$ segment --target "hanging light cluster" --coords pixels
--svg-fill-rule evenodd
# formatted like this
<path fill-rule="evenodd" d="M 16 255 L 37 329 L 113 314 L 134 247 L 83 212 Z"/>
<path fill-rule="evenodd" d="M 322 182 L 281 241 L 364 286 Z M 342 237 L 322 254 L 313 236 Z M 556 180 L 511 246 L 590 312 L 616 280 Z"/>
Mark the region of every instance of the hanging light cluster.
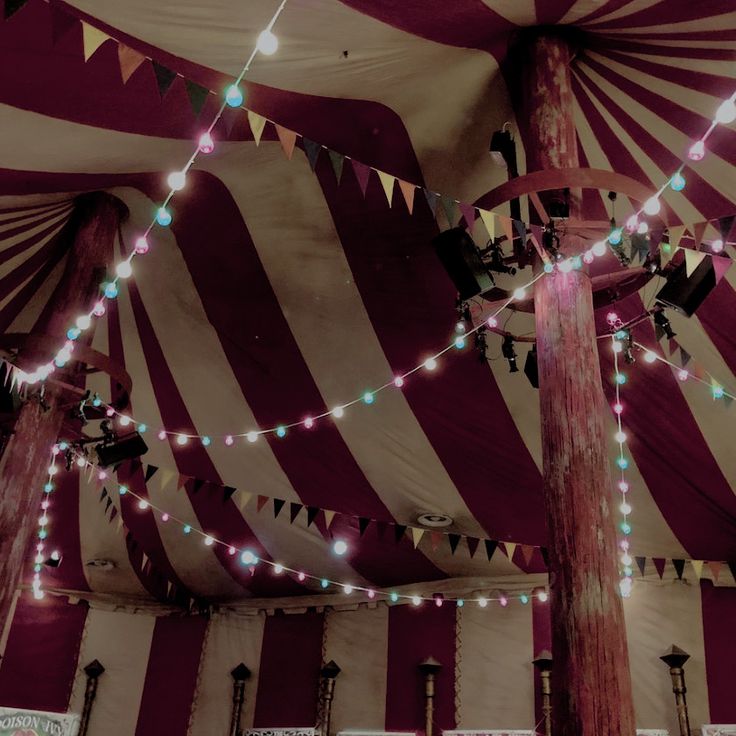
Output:
<path fill-rule="evenodd" d="M 330 578 L 261 558 L 253 550 L 226 542 L 189 523 L 182 520 L 134 492 L 127 485 L 117 484 L 118 495 L 136 498 L 139 511 L 155 513 L 162 523 L 174 523 L 180 527 L 184 536 L 200 539 L 205 547 L 219 547 L 227 550 L 228 555 L 237 559 L 253 573 L 257 567 L 269 568 L 274 575 L 288 574 L 303 582 L 309 581 L 318 585 L 323 590 L 329 590 L 350 595 L 354 593 L 362 594 L 369 600 L 382 600 L 393 603 L 408 602 L 417 607 L 429 602 L 440 608 L 446 602 L 461 607 L 467 604 L 475 604 L 484 609 L 492 601 L 504 608 L 515 598 L 523 605 L 527 605 L 533 596 L 541 602 L 548 601 L 548 591 L 544 588 L 536 588 L 530 592 L 512 593 L 501 592 L 491 596 L 482 595 L 466 598 L 445 597 L 441 594 L 426 595 L 403 593 L 392 590 L 384 590 L 358 585 L 345 581 L 335 581 Z M 107 472 L 97 468 L 82 455 L 75 457 L 78 465 L 95 471 L 99 480 L 109 482 Z M 349 546 L 345 540 L 338 538 L 333 541 L 331 549 L 336 556 L 343 557 L 349 553 Z"/>
<path fill-rule="evenodd" d="M 149 237 L 155 226 L 166 227 L 171 224 L 173 217 L 168 207 L 175 194 L 186 186 L 187 174 L 199 155 L 211 153 L 214 149 L 213 131 L 227 106 L 238 107 L 243 103 L 244 95 L 240 87 L 243 80 L 257 54 L 271 55 L 278 49 L 278 41 L 273 32 L 273 28 L 287 1 L 282 0 L 265 30 L 261 32 L 249 57 L 233 84 L 227 88 L 220 106 L 208 128 L 200 134 L 195 148 L 184 167 L 169 174 L 167 180 L 169 191 L 150 224 L 136 240 L 134 248 L 130 255 L 115 266 L 115 276 L 100 285 L 101 294 L 90 311 L 79 316 L 66 333 L 66 340 L 52 360 L 38 366 L 32 371 L 17 370 L 15 379 L 22 383 L 34 384 L 45 380 L 58 368 L 63 368 L 71 359 L 76 341 L 92 325 L 92 319 L 102 317 L 106 311 L 106 302 L 117 297 L 119 290 L 119 282 L 130 277 L 133 272 L 132 263 L 135 257 L 145 255 L 150 249 Z"/>
<path fill-rule="evenodd" d="M 59 552 L 53 552 L 47 556 L 46 551 L 48 543 L 48 536 L 50 497 L 55 488 L 55 477 L 60 469 L 56 462 L 56 458 L 62 448 L 58 445 L 53 445 L 46 481 L 43 487 L 43 492 L 36 536 L 32 583 L 31 587 L 34 598 L 38 600 L 44 598 L 41 576 L 42 569 L 47 559 L 59 560 Z"/>

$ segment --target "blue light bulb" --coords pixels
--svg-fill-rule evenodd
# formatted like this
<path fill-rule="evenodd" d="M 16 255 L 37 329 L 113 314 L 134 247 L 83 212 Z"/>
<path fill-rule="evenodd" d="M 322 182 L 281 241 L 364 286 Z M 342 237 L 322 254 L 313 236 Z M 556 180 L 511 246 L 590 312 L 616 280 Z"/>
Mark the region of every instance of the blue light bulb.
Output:
<path fill-rule="evenodd" d="M 147 430 L 147 425 L 143 423 L 140 423 L 137 428 L 139 433 L 145 433 Z"/>
<path fill-rule="evenodd" d="M 280 426 L 276 428 L 276 433 L 279 438 L 283 438 L 286 434 L 286 429 L 284 426 Z"/>
<path fill-rule="evenodd" d="M 543 268 L 544 272 L 549 274 L 550 273 L 554 270 L 554 266 L 553 264 L 548 262 L 547 264 L 546 262 Z"/>
<path fill-rule="evenodd" d="M 243 103 L 244 97 L 242 92 L 237 85 L 233 84 L 228 87 L 226 91 L 225 98 L 227 105 L 231 107 L 240 107 Z"/>
<path fill-rule="evenodd" d="M 615 228 L 609 235 L 608 240 L 611 245 L 619 245 L 622 241 L 622 228 Z"/>
<path fill-rule="evenodd" d="M 192 530 L 192 527 L 188 524 L 184 526 L 183 530 L 184 534 L 190 534 Z"/>
<path fill-rule="evenodd" d="M 457 607 L 463 607 L 464 605 L 464 600 L 462 599 L 458 599 L 456 603 L 457 603 Z"/>
<path fill-rule="evenodd" d="M 398 601 L 398 594 L 395 592 L 391 592 L 390 596 L 390 600 L 395 603 L 396 602 Z"/>
<path fill-rule="evenodd" d="M 631 527 L 628 522 L 622 522 L 620 526 L 621 531 L 626 535 L 629 535 L 631 532 Z"/>
<path fill-rule="evenodd" d="M 617 373 L 615 376 L 615 380 L 617 384 L 622 385 L 626 383 L 627 379 L 625 374 L 621 373 Z"/>
<path fill-rule="evenodd" d="M 202 439 L 202 443 L 204 446 L 208 446 L 211 444 L 211 440 L 210 437 L 206 436 L 203 436 Z"/>
<path fill-rule="evenodd" d="M 115 282 L 110 282 L 105 285 L 104 290 L 104 294 L 106 298 L 110 299 L 114 299 L 118 294 L 118 290 L 117 286 Z"/>
<path fill-rule="evenodd" d="M 686 182 L 685 178 L 681 173 L 677 172 L 673 176 L 670 181 L 671 188 L 675 191 L 681 191 L 685 188 Z"/>
<path fill-rule="evenodd" d="M 368 404 L 372 404 L 374 402 L 375 398 L 373 393 L 371 392 L 365 392 L 363 396 L 363 399 L 364 403 Z"/>
<path fill-rule="evenodd" d="M 464 337 L 463 336 L 459 336 L 455 338 L 454 344 L 457 349 L 461 349 L 465 347 L 466 343 L 466 341 Z"/>
<path fill-rule="evenodd" d="M 625 457 L 621 456 L 621 457 L 617 458 L 617 464 L 619 468 L 623 470 L 627 468 L 628 466 L 628 461 Z"/>
<path fill-rule="evenodd" d="M 169 211 L 165 207 L 161 207 L 157 210 L 156 217 L 156 222 L 161 226 L 165 227 L 169 225 L 172 221 L 172 217 Z"/>
<path fill-rule="evenodd" d="M 525 605 L 526 604 L 529 602 L 529 598 L 528 595 L 524 594 L 521 594 L 520 597 L 520 602 Z"/>
<path fill-rule="evenodd" d="M 326 588 L 329 586 L 329 582 L 328 580 L 323 578 L 320 582 L 322 588 Z"/>
<path fill-rule="evenodd" d="M 81 335 L 81 330 L 77 327 L 71 327 L 67 332 L 67 338 L 71 340 L 75 340 Z"/>
<path fill-rule="evenodd" d="M 126 494 L 128 490 L 126 486 L 125 485 L 121 485 L 120 487 L 119 485 L 119 493 L 120 495 L 124 495 Z"/>

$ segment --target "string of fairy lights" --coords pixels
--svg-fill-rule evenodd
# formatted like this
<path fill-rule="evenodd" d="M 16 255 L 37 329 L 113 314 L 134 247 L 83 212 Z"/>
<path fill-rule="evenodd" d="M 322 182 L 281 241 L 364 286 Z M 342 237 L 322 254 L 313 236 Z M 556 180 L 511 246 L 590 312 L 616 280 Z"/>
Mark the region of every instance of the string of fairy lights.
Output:
<path fill-rule="evenodd" d="M 172 523 L 180 527 L 185 537 L 198 538 L 206 548 L 222 547 L 228 555 L 237 559 L 252 575 L 260 567 L 268 568 L 275 575 L 291 575 L 301 583 L 314 583 L 323 592 L 340 592 L 346 595 L 361 594 L 369 601 L 382 600 L 391 603 L 409 603 L 417 607 L 425 603 L 433 603 L 440 608 L 445 602 L 461 607 L 467 604 L 474 604 L 483 609 L 493 602 L 504 608 L 514 599 L 526 606 L 534 595 L 541 602 L 548 601 L 548 592 L 545 588 L 537 586 L 534 590 L 517 593 L 499 592 L 495 595 L 482 595 L 467 597 L 447 597 L 442 594 L 422 595 L 364 586 L 334 579 L 259 557 L 253 550 L 224 540 L 180 518 L 132 490 L 129 486 L 112 480 L 104 469 L 99 468 L 82 455 L 76 455 L 75 464 L 80 468 L 96 472 L 99 481 L 117 486 L 117 495 L 135 498 L 139 511 L 155 513 L 162 523 Z M 344 557 L 350 548 L 345 540 L 338 538 L 332 542 L 332 551 L 337 557 Z M 54 452 L 60 452 L 57 445 Z M 44 597 L 41 590 L 38 597 Z"/>
<path fill-rule="evenodd" d="M 41 572 L 46 561 L 49 560 L 59 562 L 60 556 L 57 551 L 53 551 L 47 559 L 45 553 L 47 543 L 49 518 L 48 512 L 51 505 L 50 501 L 51 495 L 54 490 L 54 477 L 58 472 L 59 468 L 55 463 L 55 458 L 59 451 L 58 445 L 54 445 L 51 451 L 47 477 L 44 485 L 36 535 L 35 551 L 33 568 L 32 591 L 35 599 L 42 599 L 44 595 L 41 579 Z"/>

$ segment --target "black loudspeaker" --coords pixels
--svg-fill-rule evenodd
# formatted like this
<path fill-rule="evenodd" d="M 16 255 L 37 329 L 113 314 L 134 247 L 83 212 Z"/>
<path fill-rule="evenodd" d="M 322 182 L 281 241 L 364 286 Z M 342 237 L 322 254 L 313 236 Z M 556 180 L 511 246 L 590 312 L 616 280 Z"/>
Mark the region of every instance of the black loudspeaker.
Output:
<path fill-rule="evenodd" d="M 445 231 L 433 239 L 433 246 L 439 258 L 458 291 L 461 299 L 465 300 L 483 293 L 493 288 L 494 283 L 482 261 L 474 242 L 463 228 L 458 227 Z"/>
<path fill-rule="evenodd" d="M 134 432 L 118 438 L 115 441 L 98 445 L 95 447 L 100 467 L 106 467 L 119 463 L 125 460 L 132 459 L 139 457 L 147 452 L 148 448 L 140 434 Z"/>
<path fill-rule="evenodd" d="M 693 315 L 708 295 L 716 287 L 716 278 L 711 258 L 705 257 L 689 277 L 686 273 L 686 265 L 684 261 L 678 266 L 673 271 L 668 277 L 665 285 L 656 296 L 657 301 L 689 317 Z"/>

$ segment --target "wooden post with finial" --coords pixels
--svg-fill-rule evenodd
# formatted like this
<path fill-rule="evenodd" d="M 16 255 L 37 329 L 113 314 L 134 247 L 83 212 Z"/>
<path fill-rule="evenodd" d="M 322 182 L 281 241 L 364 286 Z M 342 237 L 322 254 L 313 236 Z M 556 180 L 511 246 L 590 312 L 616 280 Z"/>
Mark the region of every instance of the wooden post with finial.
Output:
<path fill-rule="evenodd" d="M 690 730 L 688 708 L 686 698 L 686 690 L 684 671 L 683 667 L 685 663 L 691 656 L 680 648 L 673 644 L 670 648 L 660 659 L 668 665 L 671 677 L 676 706 L 680 736 L 690 736 Z"/>
<path fill-rule="evenodd" d="M 251 672 L 247 666 L 241 662 L 230 672 L 233 680 L 233 689 L 231 719 L 229 736 L 239 736 L 242 732 L 240 727 L 241 725 L 242 711 L 245 700 L 245 683 L 251 677 Z"/>
<path fill-rule="evenodd" d="M 425 736 L 433 736 L 435 687 L 436 677 L 442 666 L 437 660 L 432 657 L 428 657 L 418 665 L 419 669 L 423 676 L 424 680 L 425 710 Z"/>
<path fill-rule="evenodd" d="M 84 667 L 84 671 L 86 675 L 86 683 L 83 707 L 80 722 L 78 736 L 86 736 L 88 730 L 90 717 L 96 696 L 99 677 L 105 672 L 104 666 L 96 659 Z"/>

